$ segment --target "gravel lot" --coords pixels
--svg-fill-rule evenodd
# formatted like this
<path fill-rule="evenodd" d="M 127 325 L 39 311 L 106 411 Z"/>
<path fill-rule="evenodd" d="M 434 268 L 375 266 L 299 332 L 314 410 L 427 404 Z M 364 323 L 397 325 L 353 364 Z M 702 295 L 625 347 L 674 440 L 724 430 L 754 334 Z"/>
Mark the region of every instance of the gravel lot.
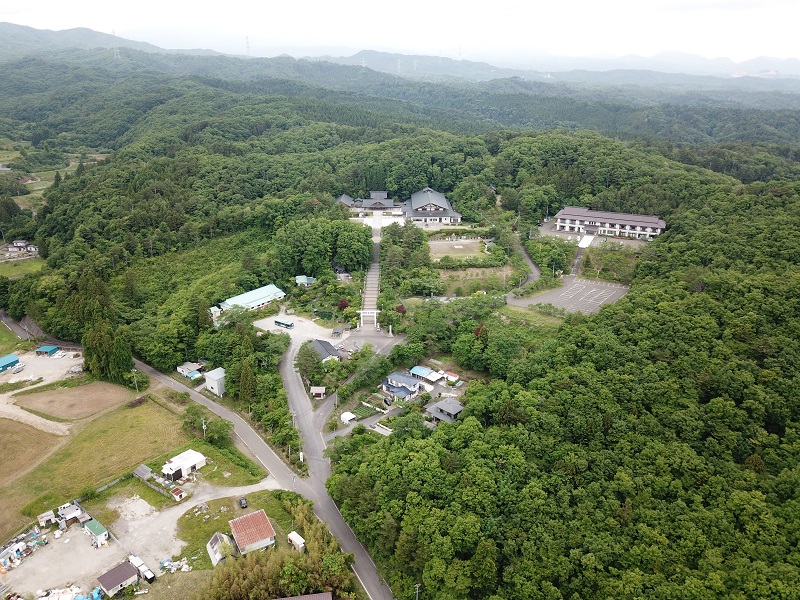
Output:
<path fill-rule="evenodd" d="M 108 546 L 98 549 L 93 548 L 89 537 L 75 524 L 58 541 L 48 534 L 49 544 L 39 549 L 17 568 L 0 577 L 0 583 L 9 584 L 9 589 L 18 593 L 35 595 L 37 591 L 76 585 L 86 592 L 97 586 L 97 577 L 121 562 L 130 553 L 138 554 L 158 577 L 160 561 L 167 557 L 179 557 L 185 544 L 176 537 L 178 518 L 198 504 L 219 498 L 242 496 L 255 491 L 279 489 L 277 482 L 271 476 L 254 485 L 238 487 L 220 487 L 201 482 L 184 486 L 192 495 L 182 504 L 159 511 L 140 498 L 120 498 L 114 503 L 122 516 L 108 528 L 117 536 L 118 541 L 111 540 Z"/>
<path fill-rule="evenodd" d="M 13 374 L 10 369 L 0 375 L 0 383 L 12 383 L 31 378 L 42 378 L 40 385 L 63 379 L 69 376 L 69 369 L 83 364 L 83 356 L 75 357 L 72 353 L 68 353 L 62 358 L 44 357 L 36 356 L 35 351 L 18 354 L 21 363 L 25 363 L 25 368 L 21 373 Z M 69 435 L 69 430 L 68 424 L 51 421 L 27 412 L 14 404 L 13 392 L 8 392 L 0 395 L 0 417 L 15 420 L 29 425 L 46 432 L 58 435 Z"/>

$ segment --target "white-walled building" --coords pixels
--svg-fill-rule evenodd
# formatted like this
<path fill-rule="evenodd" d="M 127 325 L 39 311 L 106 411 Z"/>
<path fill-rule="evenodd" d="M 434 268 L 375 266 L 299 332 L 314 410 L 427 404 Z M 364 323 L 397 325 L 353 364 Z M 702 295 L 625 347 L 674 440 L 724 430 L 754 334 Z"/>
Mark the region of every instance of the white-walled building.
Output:
<path fill-rule="evenodd" d="M 225 392 L 225 368 L 219 367 L 205 374 L 206 388 L 211 392 L 220 397 L 222 397 Z"/>
<path fill-rule="evenodd" d="M 554 216 L 557 231 L 572 232 L 579 234 L 585 234 L 628 237 L 632 238 L 649 240 L 663 232 L 666 227 L 665 221 L 654 215 L 637 215 L 625 213 L 598 211 L 582 207 L 566 206 Z"/>
<path fill-rule="evenodd" d="M 162 468 L 162 473 L 167 480 L 175 481 L 201 468 L 206 465 L 206 457 L 201 453 L 193 449 L 189 449 L 167 461 Z"/>
<path fill-rule="evenodd" d="M 223 311 L 228 310 L 236 306 L 245 308 L 249 310 L 256 310 L 268 305 L 275 300 L 281 300 L 285 297 L 285 293 L 279 288 L 272 284 L 270 284 L 233 297 L 232 297 L 220 303 L 219 307 Z"/>

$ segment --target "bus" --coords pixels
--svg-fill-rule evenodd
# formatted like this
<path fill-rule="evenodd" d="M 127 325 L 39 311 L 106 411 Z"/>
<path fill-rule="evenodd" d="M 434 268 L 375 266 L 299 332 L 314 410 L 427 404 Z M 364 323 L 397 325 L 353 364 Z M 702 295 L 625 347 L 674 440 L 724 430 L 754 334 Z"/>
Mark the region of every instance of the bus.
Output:
<path fill-rule="evenodd" d="M 286 320 L 282 319 L 275 319 L 274 321 L 275 325 L 288 329 L 292 329 L 294 327 L 294 323 L 291 321 Z"/>

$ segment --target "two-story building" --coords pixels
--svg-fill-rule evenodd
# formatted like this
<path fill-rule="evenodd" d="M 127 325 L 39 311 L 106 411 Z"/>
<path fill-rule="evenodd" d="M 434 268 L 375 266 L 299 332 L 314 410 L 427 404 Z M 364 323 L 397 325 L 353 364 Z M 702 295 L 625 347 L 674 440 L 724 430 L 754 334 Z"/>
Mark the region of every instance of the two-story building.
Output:
<path fill-rule="evenodd" d="M 666 227 L 665 221 L 654 215 L 640 215 L 603 211 L 598 211 L 582 207 L 566 206 L 554 216 L 557 231 L 571 232 L 581 234 L 616 236 L 650 240 L 664 231 Z"/>

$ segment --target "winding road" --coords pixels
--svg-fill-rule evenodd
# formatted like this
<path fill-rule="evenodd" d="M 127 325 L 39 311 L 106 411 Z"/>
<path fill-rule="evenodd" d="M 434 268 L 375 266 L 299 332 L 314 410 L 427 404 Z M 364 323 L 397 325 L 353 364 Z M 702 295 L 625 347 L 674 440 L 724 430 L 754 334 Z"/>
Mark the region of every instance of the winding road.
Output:
<path fill-rule="evenodd" d="M 242 441 L 283 489 L 295 491 L 314 503 L 314 511 L 321 520 L 327 524 L 332 534 L 339 540 L 343 550 L 354 555 L 353 570 L 370 598 L 374 600 L 392 600 L 393 596 L 391 590 L 377 572 L 377 568 L 366 549 L 357 539 L 327 492 L 325 483 L 331 472 L 330 461 L 323 455 L 326 445 L 322 435 L 323 429 L 334 409 L 335 396 L 331 396 L 314 411 L 299 375 L 293 367 L 296 354 L 302 341 L 293 339 L 279 366 L 279 369 L 295 419 L 295 424 L 303 436 L 305 457 L 309 470 L 308 479 L 299 478 L 275 453 L 272 449 L 239 414 L 219 404 L 144 363 L 136 360 L 136 368 L 166 386 L 180 392 L 189 392 L 191 399 L 205 407 L 215 414 L 233 423 L 235 435 Z M 386 351 L 399 340 L 376 332 L 364 335 L 377 351 Z"/>

